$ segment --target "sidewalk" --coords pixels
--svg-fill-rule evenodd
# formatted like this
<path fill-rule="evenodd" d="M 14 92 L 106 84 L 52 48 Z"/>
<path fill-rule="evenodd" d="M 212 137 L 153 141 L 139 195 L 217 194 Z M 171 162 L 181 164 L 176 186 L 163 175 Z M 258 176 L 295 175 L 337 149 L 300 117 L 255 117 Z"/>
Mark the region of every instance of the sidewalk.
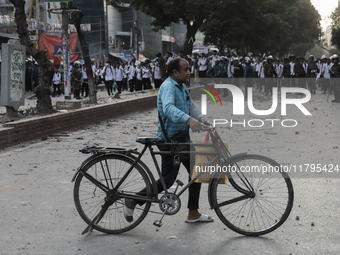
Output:
<path fill-rule="evenodd" d="M 112 95 L 110 98 L 107 93 L 104 86 L 104 89 L 99 89 L 103 87 L 101 85 L 97 92 L 97 96 L 98 104 L 101 104 L 111 102 L 120 101 L 125 99 L 129 99 L 137 96 L 139 97 L 146 96 L 151 94 L 155 94 L 157 92 L 154 90 L 140 92 L 142 91 L 134 92 L 122 91 L 122 94 L 120 95 L 121 99 L 112 99 Z M 37 100 L 34 93 L 32 92 L 26 92 L 25 97 L 25 105 L 19 107 L 19 111 L 21 111 L 31 109 L 36 107 Z M 65 101 L 64 96 L 65 95 L 60 95 L 62 96 L 51 97 L 52 102 L 52 106 L 55 107 L 56 106 L 56 102 L 61 101 Z M 1 115 L 6 114 L 6 107 L 2 106 L 0 106 L 0 121 L 1 119 Z M 82 101 L 84 106 L 84 103 L 88 101 L 88 98 L 84 98 L 81 100 L 77 100 L 75 101 Z M 72 98 L 71 101 L 75 100 L 75 99 Z"/>
<path fill-rule="evenodd" d="M 34 139 L 41 139 L 49 135 L 58 133 L 89 125 L 98 122 L 113 118 L 117 118 L 124 115 L 128 115 L 134 112 L 150 109 L 156 107 L 157 94 L 157 90 L 151 90 L 134 93 L 124 92 L 117 98 L 107 96 L 106 91 L 99 91 L 97 95 L 98 97 L 98 105 L 89 104 L 87 99 L 83 99 L 81 108 L 73 110 L 61 110 L 57 113 L 42 116 L 35 114 L 31 114 L 28 116 L 17 119 L 9 120 L 4 112 L 0 117 L 0 121 L 4 124 L 0 128 L 0 148 L 4 148 Z M 27 94 L 27 98 L 25 101 L 25 106 L 19 108 L 19 111 L 29 110 L 36 106 L 36 100 L 33 95 Z M 65 100 L 62 96 L 60 97 L 52 97 L 52 105 L 55 106 L 56 102 Z"/>

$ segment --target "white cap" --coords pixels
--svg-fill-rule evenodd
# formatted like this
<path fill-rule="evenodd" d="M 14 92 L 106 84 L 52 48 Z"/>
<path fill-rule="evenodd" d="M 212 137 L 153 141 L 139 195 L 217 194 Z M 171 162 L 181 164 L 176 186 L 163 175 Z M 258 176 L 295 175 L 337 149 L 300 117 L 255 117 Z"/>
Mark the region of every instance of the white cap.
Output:
<path fill-rule="evenodd" d="M 326 55 L 322 55 L 321 59 L 327 58 L 327 56 Z"/>
<path fill-rule="evenodd" d="M 269 55 L 267 59 L 272 59 L 274 58 L 270 55 L 270 57 Z"/>

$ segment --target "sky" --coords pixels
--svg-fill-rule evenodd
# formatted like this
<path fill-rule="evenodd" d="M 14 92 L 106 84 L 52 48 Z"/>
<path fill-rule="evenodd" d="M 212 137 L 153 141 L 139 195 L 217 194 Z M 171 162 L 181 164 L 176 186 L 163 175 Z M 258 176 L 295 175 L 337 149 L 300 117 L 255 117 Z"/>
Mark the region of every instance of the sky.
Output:
<path fill-rule="evenodd" d="M 323 29 L 324 31 L 329 24 L 330 26 L 330 21 L 329 17 L 334 10 L 338 5 L 338 0 L 311 0 L 312 3 L 317 10 L 320 14 L 322 18 L 321 23 Z"/>

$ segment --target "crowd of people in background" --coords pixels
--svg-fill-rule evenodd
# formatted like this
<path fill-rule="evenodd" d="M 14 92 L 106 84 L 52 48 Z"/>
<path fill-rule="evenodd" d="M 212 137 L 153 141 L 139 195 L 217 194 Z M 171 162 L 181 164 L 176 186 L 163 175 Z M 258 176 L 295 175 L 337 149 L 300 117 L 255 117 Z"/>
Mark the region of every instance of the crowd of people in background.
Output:
<path fill-rule="evenodd" d="M 244 84 L 246 94 L 248 87 L 254 87 L 260 91 L 263 91 L 267 95 L 272 93 L 272 87 L 298 87 L 308 89 L 314 95 L 318 86 L 324 94 L 329 94 L 334 93 L 335 99 L 331 102 L 340 102 L 340 85 L 335 78 L 340 78 L 340 72 L 339 57 L 335 55 L 328 57 L 324 55 L 319 59 L 310 54 L 308 59 L 296 56 L 291 56 L 282 59 L 271 56 L 267 56 L 260 54 L 256 56 L 251 55 L 241 56 L 234 54 L 224 54 L 213 51 L 208 54 L 193 52 L 191 63 L 192 65 L 192 77 L 196 80 L 203 78 L 230 78 L 230 84 L 238 86 Z"/>
<path fill-rule="evenodd" d="M 216 83 L 218 78 L 232 79 L 228 82 L 239 87 L 244 85 L 246 97 L 248 87 L 252 87 L 267 95 L 272 94 L 272 87 L 299 87 L 308 89 L 315 95 L 318 86 L 324 94 L 334 94 L 334 102 L 340 102 L 340 87 L 334 78 L 340 78 L 339 56 L 335 55 L 328 57 L 324 55 L 319 59 L 311 55 L 308 59 L 292 56 L 282 59 L 260 54 L 256 56 L 252 55 L 241 56 L 234 53 L 224 54 L 214 50 L 206 53 L 193 52 L 192 56 L 185 56 L 182 52 L 176 55 L 171 52 L 167 52 L 164 58 L 160 52 L 156 54 L 156 58 L 151 60 L 147 58 L 143 61 L 137 61 L 133 59 L 129 62 L 118 61 L 112 62 L 108 61 L 103 65 L 96 66 L 93 60 L 91 66 L 96 85 L 104 84 L 108 95 L 120 94 L 124 91 L 132 92 L 159 88 L 167 76 L 167 66 L 174 57 L 180 57 L 186 59 L 191 66 L 191 76 L 194 81 L 204 78 L 213 78 Z M 71 66 L 71 90 L 75 99 L 80 99 L 89 95 L 89 90 L 86 67 L 76 60 Z M 32 91 L 39 83 L 39 66 L 35 61 L 26 60 L 26 91 Z M 63 92 L 63 75 L 62 68 L 56 68 L 52 67 L 50 81 L 53 91 L 51 96 L 60 96 Z"/>

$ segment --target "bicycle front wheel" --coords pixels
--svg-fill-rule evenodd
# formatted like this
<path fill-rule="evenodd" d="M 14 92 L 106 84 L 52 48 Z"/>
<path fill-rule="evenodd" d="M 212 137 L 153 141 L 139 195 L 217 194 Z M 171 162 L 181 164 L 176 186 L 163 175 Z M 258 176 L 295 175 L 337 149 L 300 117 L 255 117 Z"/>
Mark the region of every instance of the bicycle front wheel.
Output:
<path fill-rule="evenodd" d="M 136 164 L 127 176 L 127 172 L 135 161 L 125 156 L 112 154 L 98 157 L 86 164 L 84 168 L 79 174 L 76 179 L 74 189 L 74 199 L 77 210 L 79 214 L 86 223 L 90 225 L 95 229 L 102 232 L 112 234 L 116 234 L 128 231 L 137 226 L 145 217 L 149 210 L 151 202 L 147 202 L 141 205 L 137 205 L 134 211 L 133 222 L 126 221 L 123 209 L 123 199 L 119 198 L 119 194 L 123 194 L 134 195 L 143 189 L 146 198 L 151 198 L 151 185 L 148 177 L 143 168 Z M 126 174 L 126 178 L 115 193 L 112 192 L 118 183 Z"/>
<path fill-rule="evenodd" d="M 220 219 L 226 226 L 234 231 L 244 235 L 253 236 L 264 235 L 276 229 L 283 224 L 290 214 L 293 205 L 294 195 L 292 183 L 287 173 L 281 171 L 280 165 L 271 159 L 260 155 L 244 155 L 234 158 L 230 165 L 231 167 L 228 176 L 228 184 L 219 184 L 218 179 L 224 177 L 226 173 L 219 173 L 216 179 L 212 180 L 210 190 L 210 197 L 212 206 Z M 243 192 L 248 192 L 249 195 Z"/>

